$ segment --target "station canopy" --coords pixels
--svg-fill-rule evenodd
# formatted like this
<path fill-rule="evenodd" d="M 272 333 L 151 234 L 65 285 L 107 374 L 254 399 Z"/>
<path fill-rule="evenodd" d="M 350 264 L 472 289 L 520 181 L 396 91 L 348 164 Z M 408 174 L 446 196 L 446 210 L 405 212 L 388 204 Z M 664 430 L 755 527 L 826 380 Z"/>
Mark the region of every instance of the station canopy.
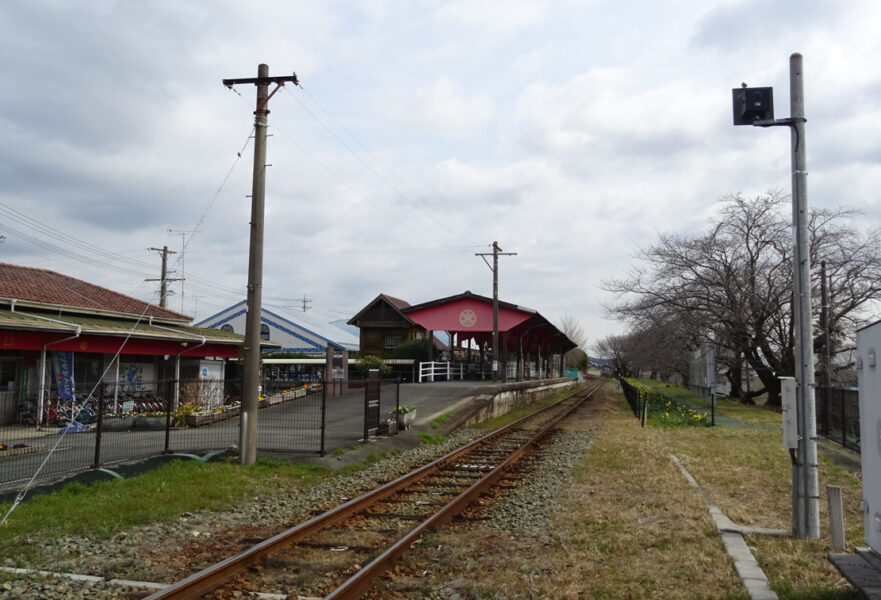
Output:
<path fill-rule="evenodd" d="M 430 331 L 444 331 L 457 334 L 459 344 L 472 339 L 475 343 L 492 345 L 493 325 L 493 299 L 467 292 L 461 294 L 403 308 L 401 312 L 413 322 Z M 500 343 L 510 352 L 522 351 L 527 352 L 566 352 L 577 346 L 567 336 L 536 311 L 500 300 L 498 304 L 498 326 Z"/>

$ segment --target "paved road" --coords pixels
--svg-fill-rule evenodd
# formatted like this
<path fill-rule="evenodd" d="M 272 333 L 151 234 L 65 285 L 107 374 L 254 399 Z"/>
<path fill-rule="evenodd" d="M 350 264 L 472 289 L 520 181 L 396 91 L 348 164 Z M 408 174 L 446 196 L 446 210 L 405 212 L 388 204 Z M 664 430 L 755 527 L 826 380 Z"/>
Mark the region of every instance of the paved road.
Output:
<path fill-rule="evenodd" d="M 5 443 L 11 448 L 14 443 L 24 443 L 31 447 L 41 447 L 42 452 L 22 455 L 0 454 L 0 490 L 18 487 L 40 469 L 39 479 L 55 478 L 91 468 L 95 461 L 96 436 L 94 431 L 61 435 L 58 429 L 37 430 L 21 427 L 0 427 L 0 443 Z M 259 447 L 262 452 L 292 452 L 317 453 L 321 446 L 321 395 L 315 394 L 260 410 L 258 423 Z M 390 414 L 397 404 L 417 407 L 417 422 L 426 422 L 486 386 L 486 382 L 463 382 L 411 383 L 400 384 L 400 400 L 397 384 L 382 384 L 379 414 L 384 417 Z M 364 438 L 364 392 L 362 388 L 350 390 L 345 396 L 328 398 L 326 408 L 325 451 L 331 453 L 334 449 L 354 445 Z M 100 465 L 112 465 L 163 454 L 166 446 L 166 432 L 162 430 L 104 431 L 101 440 Z M 237 446 L 239 442 L 239 417 L 200 427 L 175 429 L 168 432 L 168 447 L 170 451 L 200 455 Z"/>

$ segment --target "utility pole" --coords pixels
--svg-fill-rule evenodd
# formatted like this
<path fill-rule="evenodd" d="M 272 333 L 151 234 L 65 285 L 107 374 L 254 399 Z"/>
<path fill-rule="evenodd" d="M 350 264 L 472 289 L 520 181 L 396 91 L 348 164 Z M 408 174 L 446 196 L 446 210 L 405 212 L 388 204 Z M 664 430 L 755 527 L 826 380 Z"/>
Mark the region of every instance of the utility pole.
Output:
<path fill-rule="evenodd" d="M 800 482 L 803 492 L 800 502 L 802 508 L 799 537 L 816 539 L 820 537 L 819 516 L 819 492 L 817 446 L 811 292 L 808 215 L 804 90 L 802 56 L 796 53 L 790 56 L 790 98 L 792 157 L 793 222 L 795 231 L 795 252 L 794 256 L 797 332 L 796 338 L 798 387 L 799 422 L 801 434 L 799 442 L 799 460 L 802 471 Z"/>
<path fill-rule="evenodd" d="M 184 298 L 185 266 L 185 250 L 187 245 L 186 236 L 188 234 L 192 235 L 201 231 L 197 230 L 192 230 L 188 231 L 180 230 L 175 230 L 170 227 L 167 231 L 172 234 L 180 234 L 182 238 L 181 263 L 181 277 L 175 281 L 181 281 L 181 313 L 185 313 Z"/>
<path fill-rule="evenodd" d="M 147 249 L 161 253 L 162 260 L 161 265 L 161 275 L 160 279 L 148 279 L 145 281 L 160 281 L 160 301 L 159 306 L 163 308 L 167 308 L 167 281 L 183 281 L 179 278 L 168 279 L 167 274 L 167 259 L 169 254 L 176 254 L 176 252 L 169 250 L 167 246 L 163 246 L 161 249 L 153 247 Z"/>
<path fill-rule="evenodd" d="M 741 89 L 732 90 L 735 125 L 751 125 L 763 127 L 789 126 L 791 135 L 791 166 L 793 245 L 793 326 L 795 337 L 797 427 L 799 436 L 793 485 L 797 492 L 794 515 L 797 533 L 800 538 L 819 538 L 819 488 L 818 473 L 812 311 L 811 295 L 807 187 L 803 61 L 801 54 L 795 53 L 790 56 L 790 118 L 774 120 L 772 88 L 748 88 L 744 83 Z"/>
<path fill-rule="evenodd" d="M 310 308 L 309 304 L 313 301 L 306 298 L 305 293 L 302 300 L 302 310 L 304 313 Z"/>
<path fill-rule="evenodd" d="M 268 64 L 259 64 L 257 78 L 224 79 L 223 84 L 230 88 L 238 84 L 254 84 L 257 88 L 254 128 L 255 134 L 250 232 L 249 269 L 247 292 L 246 334 L 244 346 L 243 393 L 243 406 L 240 447 L 240 465 L 251 465 L 256 461 L 257 447 L 257 431 L 259 388 L 260 336 L 260 318 L 262 311 L 262 283 L 266 149 L 266 137 L 269 111 L 267 105 L 270 98 L 288 81 L 298 85 L 297 75 L 270 78 Z M 270 95 L 268 89 L 269 83 L 275 83 L 276 87 Z"/>
<path fill-rule="evenodd" d="M 476 257 L 480 255 L 493 272 L 493 338 L 492 345 L 493 353 L 492 370 L 493 382 L 499 382 L 499 356 L 500 358 L 499 345 L 498 310 L 498 256 L 513 256 L 518 254 L 514 252 L 503 252 L 495 240 L 492 245 L 493 253 L 475 253 Z M 485 257 L 493 255 L 493 262 L 491 267 Z"/>

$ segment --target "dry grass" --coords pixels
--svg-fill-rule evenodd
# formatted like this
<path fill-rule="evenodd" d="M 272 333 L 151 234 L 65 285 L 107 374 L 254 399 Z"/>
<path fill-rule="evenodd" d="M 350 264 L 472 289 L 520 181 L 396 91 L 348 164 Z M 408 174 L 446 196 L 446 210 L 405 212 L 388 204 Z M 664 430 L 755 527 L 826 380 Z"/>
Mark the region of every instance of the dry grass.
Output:
<path fill-rule="evenodd" d="M 683 428 L 662 432 L 670 445 L 686 467 L 724 512 L 736 523 L 791 530 L 791 464 L 788 453 L 782 446 L 782 433 L 778 430 L 759 430 L 719 428 L 697 430 Z M 840 485 L 844 498 L 848 546 L 863 545 L 862 516 L 860 512 L 861 484 L 859 477 L 821 455 L 819 468 L 821 499 L 820 508 L 821 540 L 801 540 L 758 537 L 747 540 L 781 599 L 834 598 L 855 598 L 859 597 L 842 579 L 826 558 L 828 551 L 828 525 L 825 486 L 829 484 Z"/>
<path fill-rule="evenodd" d="M 375 597 L 438 598 L 611 598 L 747 598 L 699 495 L 690 487 L 669 458 L 659 431 L 642 428 L 608 385 L 603 393 L 567 427 L 594 430 L 594 441 L 587 447 L 570 485 L 558 499 L 551 526 L 544 531 L 514 531 L 503 535 L 482 531 L 472 523 L 454 526 L 426 537 L 419 552 L 406 559 L 405 574 L 377 588 Z"/>

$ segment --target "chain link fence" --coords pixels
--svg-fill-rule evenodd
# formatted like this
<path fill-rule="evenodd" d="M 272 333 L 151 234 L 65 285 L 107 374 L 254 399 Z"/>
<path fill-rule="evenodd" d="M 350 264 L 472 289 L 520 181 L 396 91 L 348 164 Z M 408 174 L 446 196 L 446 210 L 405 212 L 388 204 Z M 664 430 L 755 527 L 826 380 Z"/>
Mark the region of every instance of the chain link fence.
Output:
<path fill-rule="evenodd" d="M 817 429 L 819 434 L 847 448 L 861 452 L 860 426 L 859 391 L 854 388 L 831 387 L 817 386 L 815 398 Z"/>
<path fill-rule="evenodd" d="M 61 478 L 88 469 L 107 468 L 156 456 L 180 454 L 203 456 L 211 453 L 226 452 L 238 453 L 241 423 L 241 382 L 205 380 L 180 383 L 168 380 L 142 383 L 136 388 L 110 384 L 77 386 L 73 402 L 62 400 L 48 388 L 43 403 L 34 398 L 20 403 L 14 423 L 0 426 L 0 487 L 13 486 L 33 479 L 37 482 Z M 258 417 L 258 450 L 264 452 L 317 454 L 363 441 L 366 436 L 394 433 L 397 429 L 396 409 L 399 403 L 399 380 L 384 380 L 378 383 L 375 402 L 368 412 L 366 389 L 355 381 L 346 393 L 334 395 L 320 384 L 264 381 L 261 386 Z"/>

